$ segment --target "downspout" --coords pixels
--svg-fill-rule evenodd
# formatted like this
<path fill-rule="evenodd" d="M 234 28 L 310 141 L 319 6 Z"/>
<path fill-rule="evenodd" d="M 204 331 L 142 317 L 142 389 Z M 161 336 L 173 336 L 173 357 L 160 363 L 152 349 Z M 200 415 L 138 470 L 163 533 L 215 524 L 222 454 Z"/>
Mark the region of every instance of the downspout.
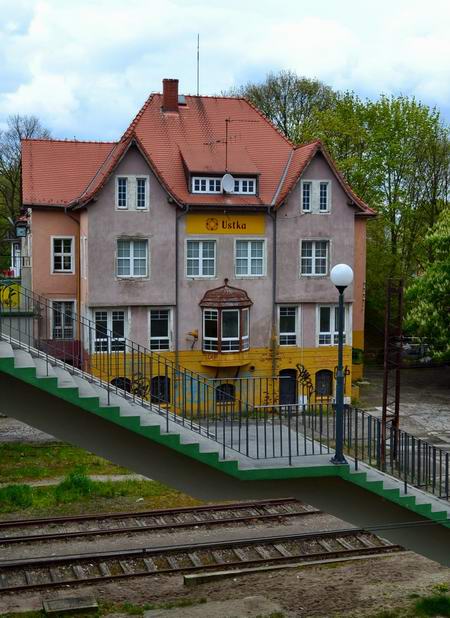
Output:
<path fill-rule="evenodd" d="M 179 220 L 187 214 L 189 210 L 189 205 L 185 205 L 185 210 L 180 214 L 176 216 L 175 245 L 175 258 L 176 262 L 175 277 L 175 307 L 174 314 L 175 348 L 175 367 L 178 371 L 179 363 L 179 304 L 178 300 L 179 296 L 178 290 L 179 284 L 179 249 L 178 245 L 179 237 Z"/>
<path fill-rule="evenodd" d="M 64 207 L 64 211 L 67 216 L 73 220 L 77 224 L 78 228 L 77 241 L 76 270 L 76 297 L 77 309 L 76 313 L 77 317 L 77 334 L 81 346 L 81 339 L 82 335 L 81 330 L 81 252 L 80 223 L 80 219 L 73 216 L 67 209 L 67 207 Z M 80 351 L 81 354 L 81 348 Z"/>
<path fill-rule="evenodd" d="M 272 318 L 271 341 L 271 352 L 272 372 L 272 376 L 276 376 L 276 356 L 277 350 L 276 327 L 277 314 L 276 309 L 277 272 L 277 228 L 276 224 L 277 220 L 276 211 L 273 211 L 269 205 L 267 214 L 271 217 L 273 224 L 273 237 L 272 260 Z"/>

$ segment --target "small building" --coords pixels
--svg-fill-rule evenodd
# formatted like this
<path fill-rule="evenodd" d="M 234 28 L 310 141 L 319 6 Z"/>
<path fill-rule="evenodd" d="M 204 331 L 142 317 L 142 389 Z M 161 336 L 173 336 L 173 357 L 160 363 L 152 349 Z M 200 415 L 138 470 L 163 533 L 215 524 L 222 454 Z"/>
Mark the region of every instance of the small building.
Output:
<path fill-rule="evenodd" d="M 151 94 L 119 141 L 109 143 L 65 140 L 23 140 L 22 147 L 23 206 L 29 209 L 32 290 L 50 300 L 53 314 L 49 337 L 64 340 L 80 340 L 78 312 L 95 324 L 90 343 L 89 357 L 124 351 L 123 360 L 109 369 L 112 383 L 133 389 L 134 376 L 125 375 L 127 339 L 184 368 L 200 373 L 214 385 L 223 401 L 246 397 L 259 405 L 299 403 L 333 397 L 335 367 L 337 363 L 337 292 L 328 275 L 334 264 L 345 262 L 355 270 L 354 283 L 346 290 L 345 335 L 346 397 L 351 397 L 351 380 L 361 376 L 361 352 L 364 346 L 364 308 L 366 221 L 375 214 L 350 188 L 319 141 L 296 147 L 283 136 L 256 107 L 242 98 L 179 95 L 177 79 L 164 79 L 162 93 Z M 170 386 L 163 376 L 153 375 L 150 390 L 170 399 Z M 113 339 L 106 345 L 102 332 L 113 331 Z"/>

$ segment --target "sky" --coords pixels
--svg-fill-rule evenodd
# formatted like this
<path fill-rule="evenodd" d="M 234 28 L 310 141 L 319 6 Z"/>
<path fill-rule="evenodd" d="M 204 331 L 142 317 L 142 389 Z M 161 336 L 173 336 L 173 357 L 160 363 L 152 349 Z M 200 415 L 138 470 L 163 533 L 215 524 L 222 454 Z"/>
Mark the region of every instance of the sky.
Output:
<path fill-rule="evenodd" d="M 381 93 L 410 95 L 441 110 L 445 119 L 450 122 L 450 0 L 324 0 L 120 0 L 0 0 L 0 129 L 10 114 L 35 114 L 56 138 L 117 140 L 151 92 L 161 91 L 163 77 L 179 78 L 181 93 L 196 94 L 196 55 L 197 33 L 200 37 L 200 94 L 217 94 L 250 81 L 262 81 L 269 71 L 292 70 L 303 76 L 319 79 L 336 89 L 350 89 L 364 97 L 375 98 Z"/>

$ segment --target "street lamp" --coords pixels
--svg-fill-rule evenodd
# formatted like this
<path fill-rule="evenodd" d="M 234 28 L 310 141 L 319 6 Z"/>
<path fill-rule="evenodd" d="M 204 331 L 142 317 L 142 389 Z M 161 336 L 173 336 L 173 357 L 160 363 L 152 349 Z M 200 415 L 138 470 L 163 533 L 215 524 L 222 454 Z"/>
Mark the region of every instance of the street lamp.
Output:
<path fill-rule="evenodd" d="M 338 264 L 332 268 L 330 275 L 331 280 L 339 291 L 338 322 L 338 362 L 336 380 L 336 404 L 335 421 L 336 425 L 335 432 L 336 439 L 335 454 L 331 461 L 336 464 L 347 464 L 343 452 L 344 424 L 344 381 L 343 358 L 344 318 L 344 290 L 353 282 L 353 271 L 351 267 L 345 264 Z"/>

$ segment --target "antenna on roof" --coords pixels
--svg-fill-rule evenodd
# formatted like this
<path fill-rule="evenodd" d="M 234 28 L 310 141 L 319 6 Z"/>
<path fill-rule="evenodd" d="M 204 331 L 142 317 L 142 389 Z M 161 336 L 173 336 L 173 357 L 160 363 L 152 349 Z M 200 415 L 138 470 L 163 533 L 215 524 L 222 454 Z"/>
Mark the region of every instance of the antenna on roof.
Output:
<path fill-rule="evenodd" d="M 199 96 L 199 67 L 200 57 L 199 38 L 199 33 L 197 36 L 197 96 Z"/>

